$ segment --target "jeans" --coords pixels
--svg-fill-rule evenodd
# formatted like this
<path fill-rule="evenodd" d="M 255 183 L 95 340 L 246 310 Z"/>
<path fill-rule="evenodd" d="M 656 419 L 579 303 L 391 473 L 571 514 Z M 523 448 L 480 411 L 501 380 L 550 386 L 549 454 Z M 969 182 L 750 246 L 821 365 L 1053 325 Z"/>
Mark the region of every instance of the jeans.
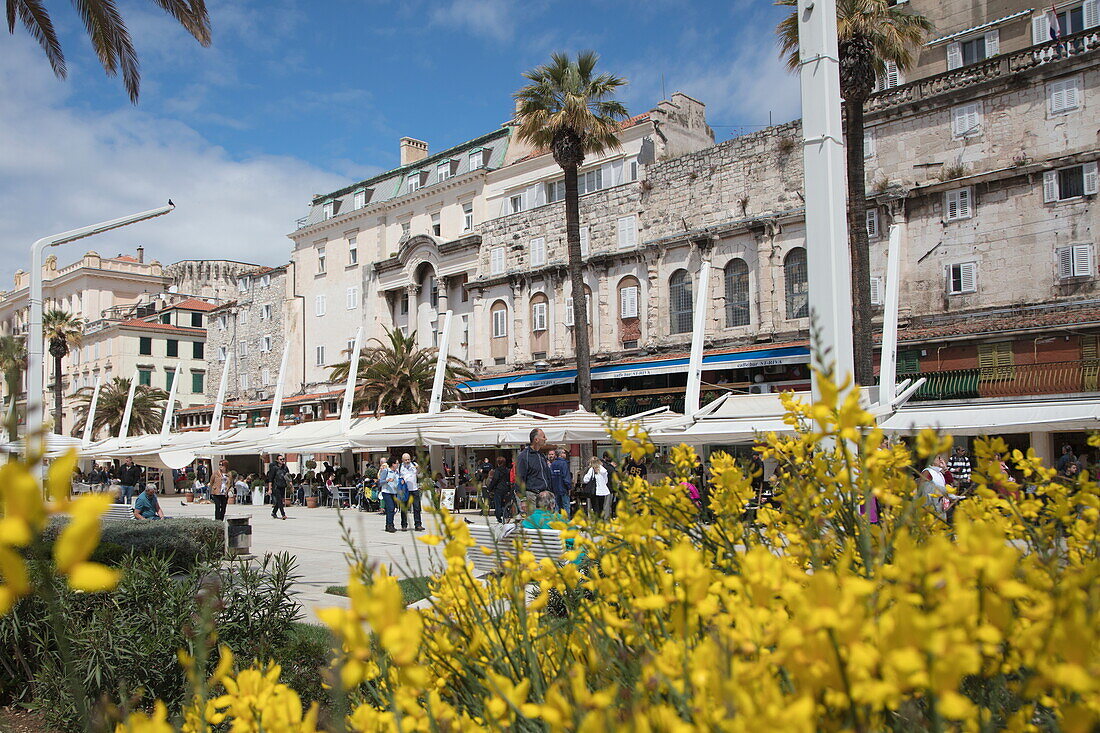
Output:
<path fill-rule="evenodd" d="M 563 511 L 566 516 L 570 516 L 570 499 L 568 489 L 563 487 L 554 491 L 555 498 L 558 505 L 558 510 Z"/>
<path fill-rule="evenodd" d="M 272 490 L 272 513 L 271 515 L 274 519 L 279 511 L 285 519 L 286 515 L 284 501 L 284 495 L 283 490 Z"/>
<path fill-rule="evenodd" d="M 224 520 L 227 506 L 228 496 L 224 494 L 222 495 L 212 495 L 211 499 L 212 499 L 214 506 L 214 520 Z"/>
<path fill-rule="evenodd" d="M 505 485 L 504 487 L 495 489 L 493 493 L 493 505 L 495 512 L 495 516 L 498 521 L 503 521 L 511 516 L 515 494 L 510 485 Z"/>
<path fill-rule="evenodd" d="M 396 510 L 396 495 L 389 493 L 382 493 L 381 496 L 385 512 L 386 521 L 385 525 L 386 529 L 394 529 L 394 517 Z"/>
<path fill-rule="evenodd" d="M 121 503 L 128 505 L 132 503 L 132 499 L 135 487 L 132 485 L 120 485 Z"/>
<path fill-rule="evenodd" d="M 414 527 L 422 527 L 421 502 L 421 490 L 409 491 L 409 503 L 411 506 L 414 522 Z M 401 521 L 403 530 L 408 527 L 408 523 L 407 508 L 403 505 L 401 509 Z"/>

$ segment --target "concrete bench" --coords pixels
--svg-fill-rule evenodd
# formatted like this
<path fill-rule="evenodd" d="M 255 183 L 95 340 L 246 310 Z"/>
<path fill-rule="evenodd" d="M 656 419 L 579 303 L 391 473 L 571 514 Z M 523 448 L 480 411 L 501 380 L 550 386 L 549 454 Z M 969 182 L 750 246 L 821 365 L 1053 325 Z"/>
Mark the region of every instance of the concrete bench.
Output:
<path fill-rule="evenodd" d="M 483 572 L 492 572 L 500 570 L 506 556 L 515 552 L 517 541 L 521 547 L 531 552 L 537 561 L 545 558 L 559 564 L 566 549 L 559 530 L 549 529 L 533 529 L 520 527 L 514 524 L 481 524 L 471 523 L 469 529 L 474 545 L 468 550 L 468 557 L 476 570 Z"/>
<path fill-rule="evenodd" d="M 133 509 L 132 505 L 120 504 L 111 504 L 106 512 L 102 516 L 102 520 L 117 520 L 134 519 Z"/>

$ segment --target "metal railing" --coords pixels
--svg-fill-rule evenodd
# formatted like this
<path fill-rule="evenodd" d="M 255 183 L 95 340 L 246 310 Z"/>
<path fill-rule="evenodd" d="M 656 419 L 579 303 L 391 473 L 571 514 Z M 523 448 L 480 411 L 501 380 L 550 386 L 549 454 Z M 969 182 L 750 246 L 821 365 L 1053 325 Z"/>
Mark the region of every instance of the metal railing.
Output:
<path fill-rule="evenodd" d="M 899 373 L 898 380 L 923 378 L 927 381 L 912 397 L 912 401 L 924 401 L 1061 394 L 1100 392 L 1100 360 L 1070 361 L 931 372 Z"/>
<path fill-rule="evenodd" d="M 984 61 L 962 67 L 873 94 L 865 103 L 865 112 L 870 113 L 936 96 L 954 89 L 976 85 L 992 79 L 1009 76 L 1041 65 L 1081 55 L 1100 47 L 1100 28 L 1091 28 L 1056 41 L 1035 45 L 1017 52 L 995 56 Z"/>

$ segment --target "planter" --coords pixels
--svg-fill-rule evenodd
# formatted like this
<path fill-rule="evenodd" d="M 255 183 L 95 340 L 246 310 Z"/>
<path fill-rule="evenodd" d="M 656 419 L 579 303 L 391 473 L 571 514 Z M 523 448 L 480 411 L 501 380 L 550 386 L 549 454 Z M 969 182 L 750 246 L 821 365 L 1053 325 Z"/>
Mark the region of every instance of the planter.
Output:
<path fill-rule="evenodd" d="M 317 496 L 307 496 L 306 499 L 306 508 L 317 508 Z"/>
<path fill-rule="evenodd" d="M 189 491 L 185 492 L 185 498 L 187 503 L 192 503 L 194 499 L 194 492 L 192 491 Z"/>

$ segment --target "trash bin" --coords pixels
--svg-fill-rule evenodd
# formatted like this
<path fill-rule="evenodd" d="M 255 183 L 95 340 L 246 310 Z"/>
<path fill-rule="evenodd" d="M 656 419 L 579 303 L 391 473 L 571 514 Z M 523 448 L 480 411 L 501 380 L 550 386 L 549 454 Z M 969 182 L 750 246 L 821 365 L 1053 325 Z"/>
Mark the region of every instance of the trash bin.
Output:
<path fill-rule="evenodd" d="M 227 517 L 225 521 L 226 531 L 226 546 L 228 555 L 234 557 L 250 554 L 252 529 L 250 523 L 250 516 L 243 516 Z"/>

